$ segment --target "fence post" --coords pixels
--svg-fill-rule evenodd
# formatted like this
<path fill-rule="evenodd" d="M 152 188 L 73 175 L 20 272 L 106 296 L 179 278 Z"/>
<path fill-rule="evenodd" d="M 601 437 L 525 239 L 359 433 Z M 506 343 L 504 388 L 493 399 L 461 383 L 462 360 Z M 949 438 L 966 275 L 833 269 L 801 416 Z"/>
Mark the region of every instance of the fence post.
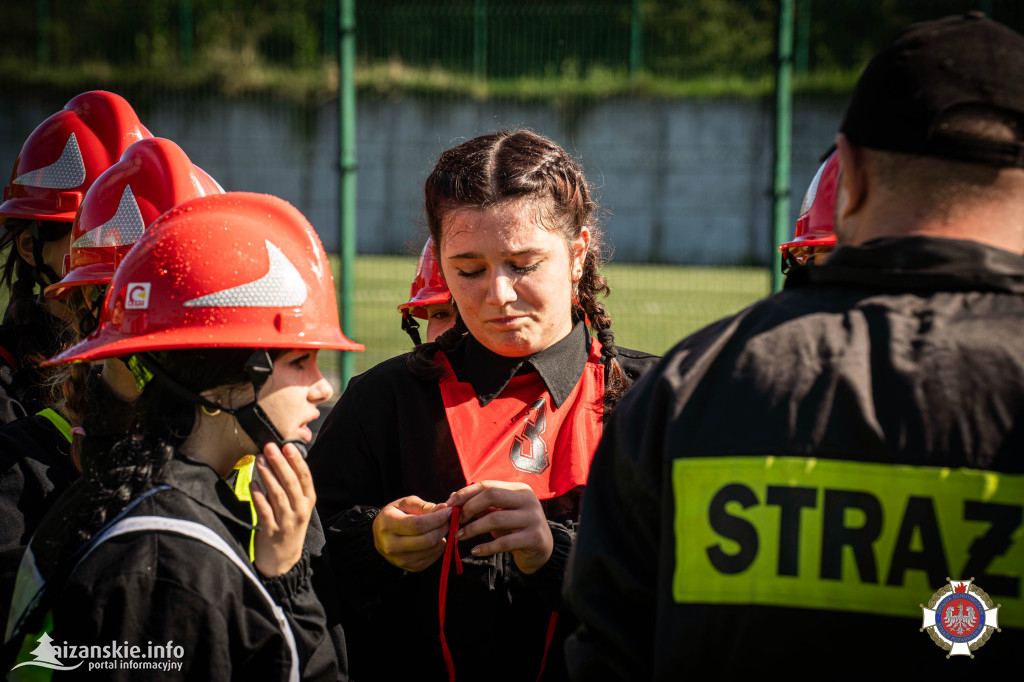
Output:
<path fill-rule="evenodd" d="M 635 80 L 642 67 L 643 48 L 642 43 L 642 27 L 643 21 L 642 0 L 632 0 L 630 52 L 629 71 L 630 79 Z"/>
<path fill-rule="evenodd" d="M 192 0 L 181 0 L 179 7 L 179 42 L 181 53 L 183 63 L 187 66 L 191 66 L 193 57 L 194 17 Z"/>
<path fill-rule="evenodd" d="M 45 65 L 49 63 L 50 57 L 50 37 L 49 4 L 48 0 L 36 0 L 36 17 L 37 39 L 36 49 L 37 51 L 37 63 L 40 65 Z"/>
<path fill-rule="evenodd" d="M 356 231 L 356 106 L 354 75 L 356 49 L 355 40 L 355 0 L 338 0 L 339 4 L 339 184 L 339 220 L 340 290 L 339 300 L 341 329 L 349 338 L 353 338 L 355 317 L 354 310 Z M 343 391 L 354 374 L 354 357 L 351 352 L 341 352 L 341 390 Z"/>
<path fill-rule="evenodd" d="M 779 0 L 778 32 L 775 117 L 773 210 L 772 279 L 773 291 L 780 291 L 783 283 L 780 267 L 781 263 L 777 245 L 785 241 L 791 232 L 789 200 L 790 185 L 791 135 L 792 93 L 791 84 L 793 61 L 793 42 L 794 0 Z"/>
<path fill-rule="evenodd" d="M 487 46 L 488 40 L 487 33 L 488 15 L 487 0 L 474 0 L 473 31 L 474 40 L 473 61 L 474 75 L 481 80 L 487 79 Z"/>

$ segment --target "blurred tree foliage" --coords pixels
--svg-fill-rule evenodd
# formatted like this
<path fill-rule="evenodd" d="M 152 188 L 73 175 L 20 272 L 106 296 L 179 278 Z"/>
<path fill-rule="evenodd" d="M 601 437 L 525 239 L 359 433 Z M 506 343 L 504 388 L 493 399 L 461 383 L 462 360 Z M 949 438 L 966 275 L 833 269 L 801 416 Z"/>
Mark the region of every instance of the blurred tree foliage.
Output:
<path fill-rule="evenodd" d="M 717 77 L 757 78 L 773 72 L 778 0 L 640 0 L 638 16 L 633 0 L 357 0 L 357 45 L 362 67 L 384 64 L 459 72 L 498 79 L 529 77 L 586 77 L 590 72 L 625 73 L 638 54 L 640 70 L 647 76 L 678 79 Z M 98 70 L 144 72 L 171 80 L 181 71 L 253 68 L 324 70 L 336 59 L 338 0 L 21 0 L 6 7 L 0 29 L 0 60 L 4 78 L 38 79 L 49 69 L 81 70 L 93 77 Z M 856 71 L 896 29 L 910 22 L 981 8 L 1020 31 L 1024 26 L 1024 3 L 1017 0 L 797 0 L 807 39 L 810 71 Z M 640 44 L 635 44 L 632 25 L 641 16 Z"/>

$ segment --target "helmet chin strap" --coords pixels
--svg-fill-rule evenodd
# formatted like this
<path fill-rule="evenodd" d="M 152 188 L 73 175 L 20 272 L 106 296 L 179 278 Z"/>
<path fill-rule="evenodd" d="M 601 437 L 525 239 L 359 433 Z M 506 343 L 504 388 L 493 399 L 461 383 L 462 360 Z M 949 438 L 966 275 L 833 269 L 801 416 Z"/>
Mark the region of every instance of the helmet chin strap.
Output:
<path fill-rule="evenodd" d="M 260 452 L 267 443 L 272 443 L 283 449 L 286 444 L 293 444 L 304 458 L 308 455 L 307 444 L 302 439 L 285 439 L 256 400 L 238 408 L 228 408 L 208 400 L 190 390 L 166 373 L 150 352 L 137 355 L 146 367 L 160 383 L 180 397 L 199 406 L 204 406 L 212 410 L 220 410 L 235 417 L 241 427 L 256 445 Z M 245 363 L 245 371 L 254 387 L 254 396 L 258 396 L 260 390 L 273 371 L 273 363 L 267 349 L 257 349 Z"/>
<path fill-rule="evenodd" d="M 419 324 L 410 313 L 408 310 L 402 310 L 402 329 L 410 336 L 415 346 L 421 345 L 421 338 L 419 332 Z"/>

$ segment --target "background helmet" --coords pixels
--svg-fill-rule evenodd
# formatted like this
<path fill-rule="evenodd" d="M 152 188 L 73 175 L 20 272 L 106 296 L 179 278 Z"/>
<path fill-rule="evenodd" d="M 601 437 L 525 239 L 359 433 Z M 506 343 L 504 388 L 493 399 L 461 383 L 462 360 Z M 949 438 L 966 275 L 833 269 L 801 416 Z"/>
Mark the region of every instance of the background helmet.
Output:
<path fill-rule="evenodd" d="M 833 246 L 837 243 L 834 228 L 834 216 L 839 177 L 841 169 L 838 153 L 833 151 L 821 166 L 812 180 L 806 192 L 796 224 L 794 239 L 779 245 L 779 251 L 784 255 L 791 249 L 804 247 Z"/>
<path fill-rule="evenodd" d="M 101 310 L 98 331 L 54 358 L 51 362 L 88 361 L 149 351 L 215 347 L 363 350 L 363 346 L 346 338 L 340 329 L 334 286 L 328 259 L 314 229 L 299 211 L 283 200 L 267 195 L 236 192 L 193 198 L 162 215 L 141 237 L 117 268 Z"/>
<path fill-rule="evenodd" d="M 103 173 L 88 191 L 73 224 L 71 250 L 65 258 L 64 279 L 46 288 L 45 296 L 55 298 L 65 298 L 78 286 L 109 283 L 120 260 L 143 233 L 161 214 L 179 204 L 196 197 L 224 193 L 219 184 L 204 171 L 195 166 L 174 142 L 161 138 L 146 138 L 130 146 L 118 162 Z"/>
<path fill-rule="evenodd" d="M 0 218 L 13 217 L 49 221 L 72 222 L 86 192 L 99 175 L 119 160 L 125 150 L 136 141 L 151 136 L 150 132 L 142 125 L 132 107 L 119 95 L 103 91 L 90 91 L 79 95 L 70 100 L 61 111 L 49 117 L 34 130 L 25 142 L 15 162 L 10 181 L 3 191 L 3 202 L 0 206 Z"/>
<path fill-rule="evenodd" d="M 451 299 L 451 294 L 441 275 L 439 267 L 434 250 L 434 241 L 431 236 L 423 247 L 418 263 L 415 278 L 410 287 L 410 300 L 398 306 L 398 311 L 409 311 L 413 316 L 423 319 L 427 319 L 425 306 L 448 303 Z"/>

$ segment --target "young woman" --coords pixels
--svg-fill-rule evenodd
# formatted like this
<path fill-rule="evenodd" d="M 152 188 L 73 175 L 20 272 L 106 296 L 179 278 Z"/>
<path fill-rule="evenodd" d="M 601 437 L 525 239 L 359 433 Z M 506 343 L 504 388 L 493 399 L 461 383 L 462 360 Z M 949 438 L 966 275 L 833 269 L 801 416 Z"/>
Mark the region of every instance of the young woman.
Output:
<path fill-rule="evenodd" d="M 596 207 L 580 167 L 554 142 L 527 131 L 503 131 L 471 140 L 442 154 L 425 184 L 426 212 L 438 262 L 456 307 L 455 325 L 439 338 L 355 378 L 328 417 L 310 457 L 346 613 L 352 677 L 359 679 L 469 679 L 520 680 L 565 678 L 561 644 L 573 625 L 561 608 L 560 590 L 592 454 L 601 433 L 603 417 L 633 380 L 656 362 L 653 356 L 615 347 L 608 316 L 596 297 L 609 289 L 599 272 L 601 235 L 595 220 Z"/>
<path fill-rule="evenodd" d="M 410 299 L 397 307 L 402 315 L 402 329 L 408 333 L 415 347 L 421 344 L 419 325 L 414 318 L 427 320 L 426 342 L 433 342 L 454 324 L 454 310 L 451 299 L 451 295 L 441 275 L 434 252 L 434 239 L 429 237 L 424 246 L 417 265 L 416 275 L 410 287 Z"/>
<path fill-rule="evenodd" d="M 120 95 L 102 91 L 90 91 L 74 97 L 64 108 L 40 124 L 22 146 L 0 205 L 0 250 L 9 249 L 0 274 L 0 285 L 10 291 L 10 300 L 0 328 L 0 424 L 41 411 L 55 402 L 38 364 L 59 350 L 67 340 L 69 312 L 58 300 L 43 301 L 35 292 L 59 280 L 69 248 L 71 225 L 87 191 L 99 175 L 115 163 L 132 143 L 151 136 L 131 107 Z"/>
<path fill-rule="evenodd" d="M 79 362 L 134 355 L 137 379 L 143 384 L 134 428 L 108 452 L 85 458 L 83 474 L 41 524 L 22 563 L 7 629 L 32 646 L 48 622 L 47 641 L 65 641 L 76 646 L 128 642 L 127 647 L 174 641 L 185 649 L 169 663 L 181 665 L 179 677 L 193 679 L 330 679 L 338 676 L 337 659 L 325 629 L 323 609 L 310 587 L 309 558 L 302 545 L 315 498 L 310 475 L 300 452 L 312 437 L 308 426 L 332 391 L 315 364 L 318 349 L 362 350 L 340 332 L 329 262 L 311 225 L 283 200 L 263 195 L 230 193 L 193 199 L 162 215 L 125 257 L 111 283 L 97 333 L 57 357 L 58 362 Z M 259 451 L 256 465 L 262 484 L 251 491 L 259 517 L 253 565 L 249 563 L 250 511 L 223 481 L 240 458 Z M 124 667 L 101 675 L 120 680 L 138 673 Z M 32 657 L 22 656 L 16 664 L 32 668 Z"/>
<path fill-rule="evenodd" d="M 0 612 L 6 615 L 24 548 L 44 515 L 81 472 L 81 454 L 86 432 L 81 427 L 89 420 L 89 445 L 108 449 L 128 431 L 135 413 L 130 403 L 138 394 L 134 378 L 120 359 L 104 360 L 101 377 L 86 363 L 73 364 L 52 380 L 63 385 L 64 401 L 55 401 L 54 407 L 0 427 L 0 517 L 6 520 L 0 527 Z M 72 241 L 65 278 L 45 288 L 48 304 L 60 305 L 83 338 L 97 328 L 98 308 L 119 261 L 146 229 L 160 214 L 189 199 L 224 191 L 209 175 L 194 165 L 176 144 L 163 138 L 144 138 L 127 149 L 120 160 L 97 178 L 86 194 L 70 231 Z"/>

